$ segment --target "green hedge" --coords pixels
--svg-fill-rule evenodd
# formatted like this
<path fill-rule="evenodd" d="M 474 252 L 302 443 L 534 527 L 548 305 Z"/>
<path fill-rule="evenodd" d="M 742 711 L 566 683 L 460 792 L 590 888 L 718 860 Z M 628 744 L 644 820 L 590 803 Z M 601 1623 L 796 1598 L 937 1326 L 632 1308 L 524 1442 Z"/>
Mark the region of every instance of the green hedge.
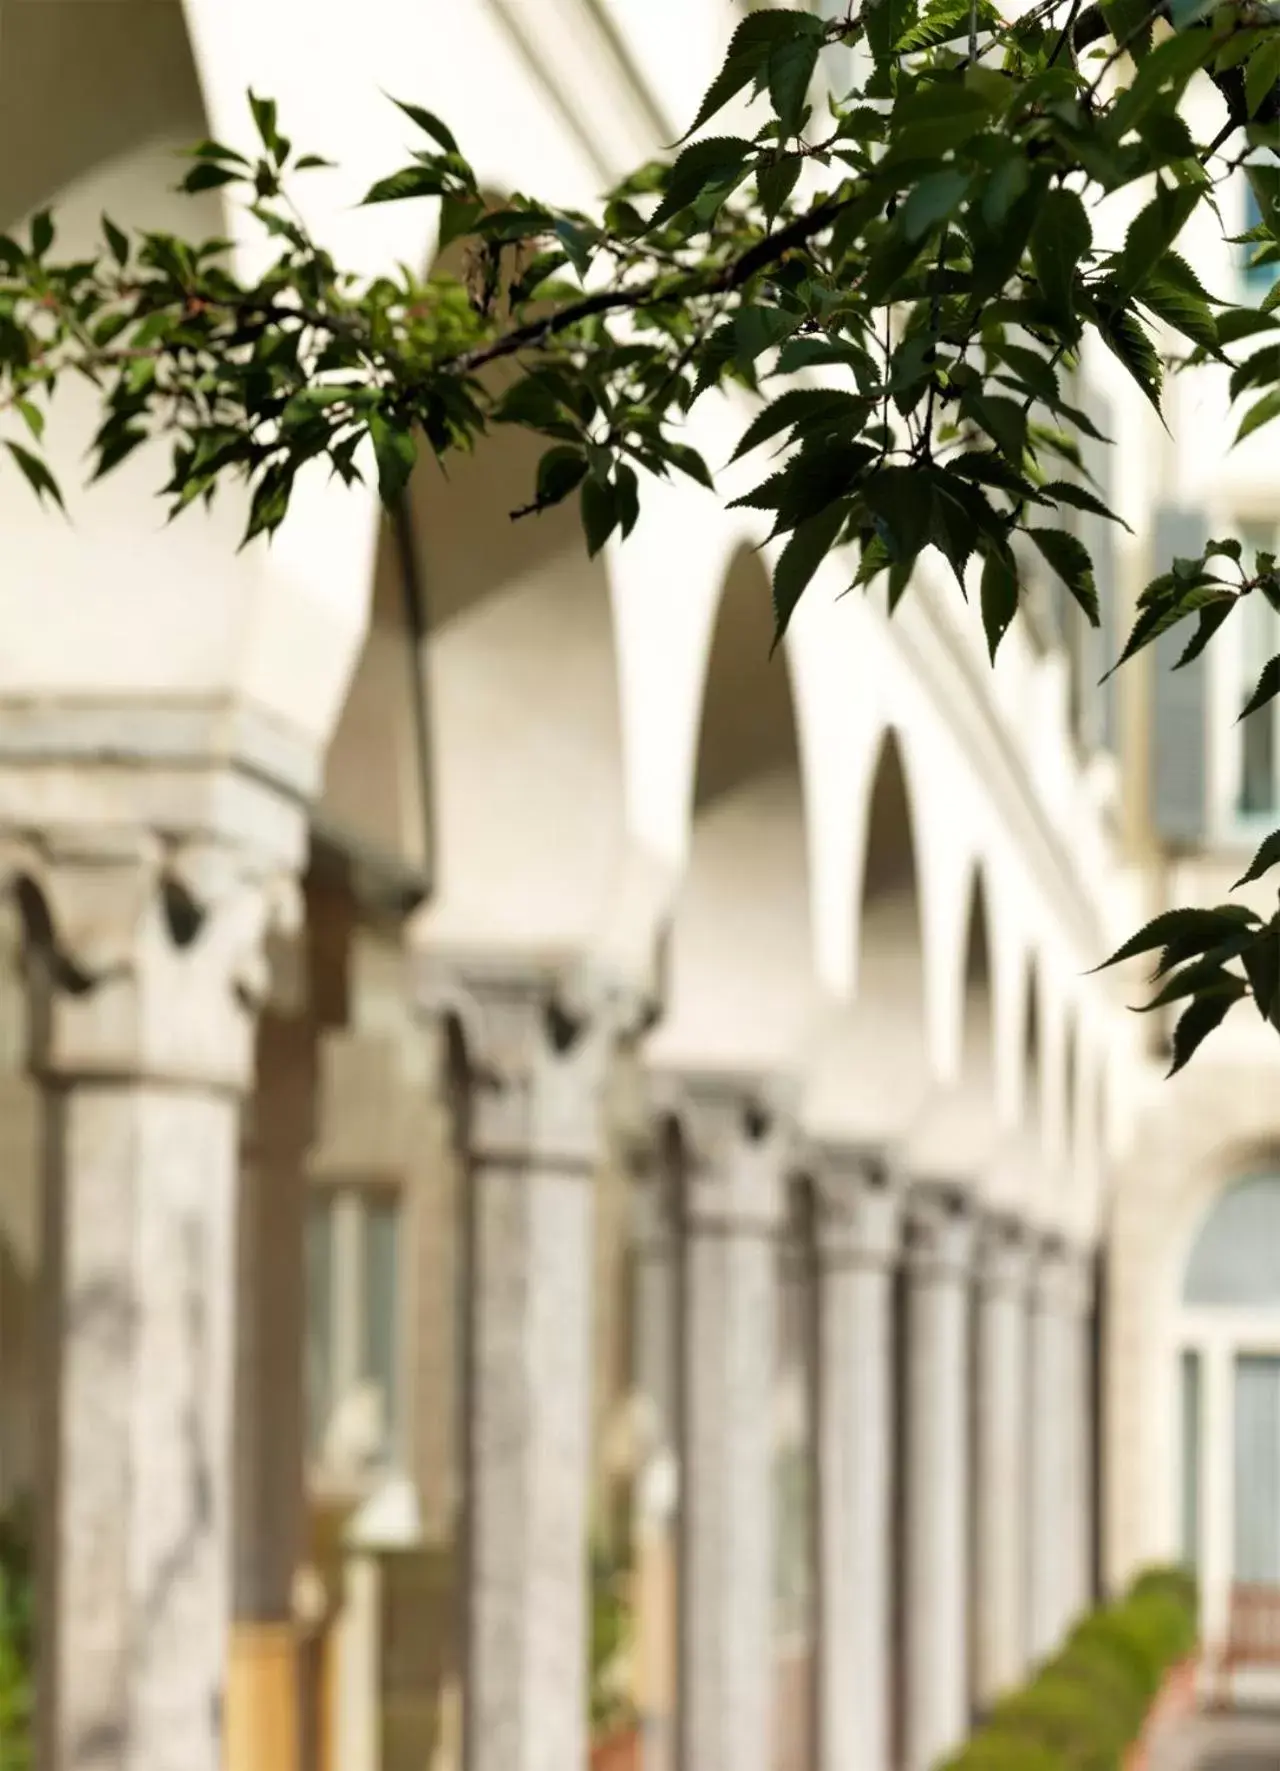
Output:
<path fill-rule="evenodd" d="M 946 1766 L 944 1771 L 1117 1771 L 1127 1748 L 1136 1740 L 1168 1670 L 1191 1653 L 1197 1640 L 1197 1603 L 1194 1582 L 1181 1570 L 1155 1569 L 1141 1575 L 1122 1599 L 1085 1617 L 1075 1627 L 1061 1650 L 1043 1665 L 1028 1684 L 999 1701 L 984 1724 Z"/>
<path fill-rule="evenodd" d="M 33 1630 L 30 1536 L 24 1515 L 0 1521 L 0 1771 L 29 1771 L 31 1760 L 30 1733 L 31 1726 Z"/>

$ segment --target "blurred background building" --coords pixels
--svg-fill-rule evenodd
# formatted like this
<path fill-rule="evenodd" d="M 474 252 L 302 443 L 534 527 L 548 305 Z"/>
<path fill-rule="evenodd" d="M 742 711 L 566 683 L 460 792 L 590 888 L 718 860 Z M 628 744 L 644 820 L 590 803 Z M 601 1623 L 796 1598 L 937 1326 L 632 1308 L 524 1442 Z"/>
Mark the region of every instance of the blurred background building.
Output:
<path fill-rule="evenodd" d="M 65 524 L 0 476 L 0 823 L 14 895 L 0 998 L 0 1507 L 35 1490 L 51 1575 L 41 1748 L 48 1771 L 454 1771 L 518 1771 L 557 1771 L 638 1751 L 652 1771 L 924 1771 L 1100 1591 L 1146 1561 L 1188 1558 L 1203 1574 L 1209 1632 L 1224 1630 L 1233 1581 L 1280 1582 L 1280 1095 L 1275 1044 L 1243 1013 L 1167 1086 L 1168 1022 L 1127 1014 L 1141 981 L 1087 975 L 1124 935 L 1167 904 L 1218 901 L 1280 809 L 1280 731 L 1233 717 L 1280 634 L 1232 624 L 1206 663 L 1171 677 L 1165 656 L 1098 687 L 1136 592 L 1163 559 L 1214 532 L 1275 533 L 1280 497 L 1265 438 L 1233 454 L 1216 371 L 1179 386 L 1168 436 L 1110 361 L 1086 360 L 1077 393 L 1118 445 L 1091 458 L 1133 531 L 1087 522 L 1107 621 L 1100 635 L 1040 581 L 991 670 L 974 608 L 928 563 L 895 620 L 827 563 L 775 662 L 759 537 L 700 490 L 655 486 L 635 537 L 589 564 L 571 509 L 519 524 L 538 450 L 502 436 L 444 475 L 424 465 L 394 521 L 363 496 L 308 483 L 277 542 L 236 554 L 241 514 L 227 504 L 161 528 L 154 456 L 75 496 Z M 340 163 L 298 191 L 314 224 L 355 267 L 432 262 L 432 206 L 353 207 L 404 146 L 389 90 L 445 114 L 489 186 L 582 202 L 679 134 L 724 50 L 734 0 L 367 0 L 359 14 L 320 0 L 5 0 L 0 12 L 0 224 L 53 203 L 67 253 L 97 240 L 100 217 L 257 243 L 215 194 L 178 198 L 176 148 L 246 136 L 245 87 L 277 96 L 288 133 Z M 74 486 L 94 396 L 69 389 L 50 421 L 50 454 Z M 719 467 L 743 416 L 727 401 L 698 411 L 694 440 Z M 1245 272 L 1208 237 L 1190 253 L 1222 293 Z"/>

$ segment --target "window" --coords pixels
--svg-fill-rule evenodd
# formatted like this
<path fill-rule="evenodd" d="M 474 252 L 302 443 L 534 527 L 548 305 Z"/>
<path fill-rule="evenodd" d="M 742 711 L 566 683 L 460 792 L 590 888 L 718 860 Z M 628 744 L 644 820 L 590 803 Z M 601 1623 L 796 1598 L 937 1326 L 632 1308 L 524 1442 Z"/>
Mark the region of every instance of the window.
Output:
<path fill-rule="evenodd" d="M 1280 799 L 1277 789 L 1280 784 L 1280 736 L 1274 703 L 1267 703 L 1236 726 L 1239 749 L 1236 798 L 1236 811 L 1243 817 L 1268 816 L 1274 812 Z M 1246 598 L 1240 614 L 1239 664 L 1233 713 L 1237 713 L 1252 695 L 1265 664 L 1280 651 L 1280 614 L 1257 592 Z M 1275 550 L 1278 541 L 1272 529 L 1246 526 L 1241 529 L 1246 568 L 1250 569 L 1257 549 Z"/>
<path fill-rule="evenodd" d="M 306 1250 L 307 1324 L 306 1372 L 310 1461 L 337 1478 L 355 1479 L 393 1463 L 399 1449 L 400 1395 L 401 1204 L 397 1191 L 368 1187 L 318 1188 L 309 1207 Z"/>
<path fill-rule="evenodd" d="M 1184 1565 L 1194 1570 L 1199 1564 L 1200 1520 L 1201 1366 L 1199 1350 L 1188 1349 L 1183 1351 L 1181 1364 L 1182 1480 L 1182 1502 L 1181 1549 Z"/>

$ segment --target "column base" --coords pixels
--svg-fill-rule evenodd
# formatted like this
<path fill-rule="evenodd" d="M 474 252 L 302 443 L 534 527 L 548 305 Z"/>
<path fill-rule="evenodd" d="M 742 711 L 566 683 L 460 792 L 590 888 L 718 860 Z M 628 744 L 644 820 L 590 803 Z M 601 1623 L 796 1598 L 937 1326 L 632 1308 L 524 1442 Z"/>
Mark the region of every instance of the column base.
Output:
<path fill-rule="evenodd" d="M 292 1623 L 238 1622 L 232 1626 L 228 1659 L 224 1744 L 224 1771 L 300 1771 L 299 1656 L 297 1633 Z"/>

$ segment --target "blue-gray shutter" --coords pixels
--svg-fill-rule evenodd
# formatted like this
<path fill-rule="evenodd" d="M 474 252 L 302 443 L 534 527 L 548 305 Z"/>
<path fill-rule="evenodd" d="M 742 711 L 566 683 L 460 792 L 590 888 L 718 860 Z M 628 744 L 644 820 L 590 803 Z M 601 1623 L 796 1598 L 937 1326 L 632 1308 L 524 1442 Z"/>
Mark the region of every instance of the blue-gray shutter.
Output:
<path fill-rule="evenodd" d="M 1150 782 L 1152 819 L 1157 833 L 1168 842 L 1191 845 L 1202 840 L 1206 827 L 1208 771 L 1207 746 L 1207 676 L 1204 655 L 1178 672 L 1172 668 L 1187 643 L 1191 630 L 1185 623 L 1161 636 L 1152 647 Z M 1152 576 L 1168 570 L 1174 557 L 1198 557 L 1209 538 L 1204 513 L 1163 506 L 1156 513 Z"/>

